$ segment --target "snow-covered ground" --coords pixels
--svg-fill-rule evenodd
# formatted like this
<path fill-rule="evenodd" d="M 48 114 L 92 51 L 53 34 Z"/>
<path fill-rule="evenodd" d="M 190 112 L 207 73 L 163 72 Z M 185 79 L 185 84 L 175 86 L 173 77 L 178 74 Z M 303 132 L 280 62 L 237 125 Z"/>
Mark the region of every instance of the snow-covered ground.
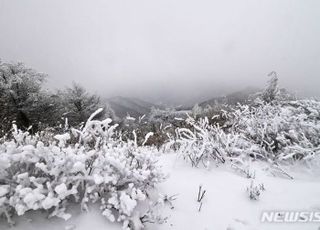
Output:
<path fill-rule="evenodd" d="M 320 211 L 320 178 L 307 172 L 289 172 L 296 178 L 293 180 L 272 176 L 261 163 L 252 163 L 251 169 L 256 173 L 255 184 L 263 183 L 266 189 L 261 195 L 258 201 L 249 200 L 246 190 L 252 181 L 232 170 L 221 166 L 210 170 L 194 168 L 174 154 L 166 154 L 161 156 L 160 164 L 162 164 L 164 169 L 171 176 L 157 188 L 165 195 L 176 195 L 177 199 L 173 203 L 173 209 L 168 208 L 163 210 L 163 215 L 168 217 L 167 223 L 160 225 L 149 224 L 146 229 L 157 230 L 210 230 L 214 229 L 229 230 L 255 229 L 260 230 L 268 229 L 283 230 L 316 230 L 320 228 L 320 223 L 292 223 L 288 224 L 278 223 L 260 223 L 261 212 L 266 210 L 311 211 Z M 90 229 L 95 230 L 120 230 L 121 226 L 117 224 L 111 224 L 100 212 L 97 207 L 91 207 L 89 213 L 80 213 L 77 209 L 71 210 L 73 217 L 67 221 L 56 218 L 47 220 L 44 213 L 29 213 L 17 219 L 17 225 L 11 228 L 1 219 L 0 230 L 31 230 L 35 229 L 56 230 L 67 229 L 86 230 Z M 197 199 L 199 185 L 206 191 L 200 213 Z"/>
<path fill-rule="evenodd" d="M 274 177 L 264 170 L 262 165 L 252 165 L 256 172 L 256 179 L 257 183 L 263 183 L 266 189 L 261 195 L 260 200 L 256 201 L 250 200 L 246 192 L 246 188 L 250 185 L 251 180 L 241 176 L 232 171 L 222 168 L 215 168 L 211 170 L 192 168 L 180 159 L 176 159 L 175 155 L 170 156 L 165 156 L 166 168 L 171 172 L 170 177 L 162 186 L 163 192 L 171 194 L 179 194 L 177 199 L 174 203 L 175 209 L 170 213 L 170 218 L 168 224 L 151 229 L 186 229 L 190 230 L 197 229 L 207 230 L 214 229 L 235 230 L 248 229 L 255 229 L 259 230 L 268 229 L 277 229 L 281 230 L 290 229 L 304 230 L 311 229 L 319 229 L 320 224 L 279 224 L 260 223 L 261 212 L 265 210 L 320 210 L 320 180 L 313 177 L 302 174 L 295 175 L 296 179 L 292 180 Z M 198 211 L 199 205 L 197 201 L 197 195 L 200 183 L 206 192 L 201 212 Z"/>

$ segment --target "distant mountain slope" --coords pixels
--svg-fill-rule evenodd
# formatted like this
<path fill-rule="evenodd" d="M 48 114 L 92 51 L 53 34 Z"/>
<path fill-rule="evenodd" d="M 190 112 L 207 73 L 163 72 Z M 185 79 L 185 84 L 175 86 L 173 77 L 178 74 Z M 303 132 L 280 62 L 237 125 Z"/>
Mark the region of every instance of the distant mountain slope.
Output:
<path fill-rule="evenodd" d="M 136 98 L 131 98 L 123 97 L 117 96 L 119 97 L 114 97 L 106 99 L 106 103 L 108 103 L 110 107 L 114 110 L 116 116 L 120 118 L 126 117 L 128 113 L 129 115 L 133 117 L 137 117 L 150 113 L 152 107 L 158 108 L 160 107 L 156 105 Z"/>
<path fill-rule="evenodd" d="M 137 118 L 143 115 L 148 115 L 150 112 L 152 107 L 163 109 L 166 107 L 164 106 L 154 104 L 140 99 L 118 96 L 116 97 L 108 98 L 104 100 L 113 110 L 116 116 L 120 118 L 125 118 L 128 114 L 133 117 Z M 246 89 L 226 95 L 227 96 L 216 97 L 206 101 L 199 103 L 199 106 L 204 107 L 207 105 L 223 104 L 235 105 L 238 103 L 246 103 L 248 100 L 250 95 L 257 93 L 259 90 L 256 88 L 246 88 Z M 175 108 L 177 111 L 184 110 L 188 110 L 192 108 L 187 106 L 179 106 Z"/>
<path fill-rule="evenodd" d="M 199 106 L 204 107 L 208 105 L 210 105 L 212 106 L 216 104 L 222 104 L 235 105 L 239 103 L 244 104 L 248 102 L 249 98 L 249 96 L 254 94 L 260 91 L 260 90 L 256 88 L 248 87 L 249 88 L 229 94 L 225 96 L 217 97 L 211 99 L 203 102 L 199 103 Z"/>

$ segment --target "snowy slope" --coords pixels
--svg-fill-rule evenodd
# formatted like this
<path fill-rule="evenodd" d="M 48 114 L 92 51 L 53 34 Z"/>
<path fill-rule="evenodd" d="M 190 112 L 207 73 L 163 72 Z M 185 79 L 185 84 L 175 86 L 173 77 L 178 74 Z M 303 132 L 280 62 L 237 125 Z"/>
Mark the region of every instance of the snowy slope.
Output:
<path fill-rule="evenodd" d="M 168 208 L 163 211 L 163 215 L 170 217 L 166 224 L 160 225 L 149 224 L 146 229 L 157 230 L 166 230 L 170 229 L 177 230 L 209 230 L 213 229 L 232 230 L 252 229 L 263 230 L 271 229 L 280 230 L 317 230 L 320 224 L 274 224 L 260 223 L 260 215 L 263 210 L 307 210 L 320 211 L 320 178 L 306 173 L 295 173 L 291 172 L 295 179 L 291 180 L 283 178 L 273 177 L 269 172 L 264 170 L 265 165 L 253 163 L 252 166 L 256 173 L 256 183 L 264 183 L 266 190 L 261 195 L 260 200 L 256 201 L 249 200 L 246 189 L 250 184 L 250 180 L 225 167 L 214 168 L 210 170 L 193 168 L 181 159 L 177 157 L 177 154 L 166 154 L 161 157 L 160 163 L 170 175 L 169 179 L 158 187 L 162 194 L 173 195 L 177 194 L 177 200 L 173 201 L 173 209 Z M 52 230 L 65 229 L 69 230 L 73 229 L 82 230 L 92 229 L 93 230 L 116 230 L 121 229 L 121 226 L 116 224 L 110 224 L 99 212 L 98 208 L 92 206 L 89 213 L 81 213 L 75 209 L 72 212 L 73 216 L 70 220 L 66 221 L 55 218 L 49 220 L 45 219 L 45 215 L 37 213 L 27 213 L 29 214 L 18 219 L 18 223 L 15 227 L 11 228 L 1 219 L 0 230 L 24 230 L 41 229 Z M 202 211 L 198 212 L 199 204 L 196 200 L 200 183 L 206 191 L 201 210 Z"/>

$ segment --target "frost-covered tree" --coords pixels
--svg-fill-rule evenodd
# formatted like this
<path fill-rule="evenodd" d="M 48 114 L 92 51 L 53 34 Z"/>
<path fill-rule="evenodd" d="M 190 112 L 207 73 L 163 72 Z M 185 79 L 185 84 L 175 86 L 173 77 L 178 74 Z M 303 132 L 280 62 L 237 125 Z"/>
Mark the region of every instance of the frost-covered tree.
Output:
<path fill-rule="evenodd" d="M 67 117 L 70 125 L 74 126 L 86 121 L 93 112 L 100 107 L 104 107 L 106 112 L 102 113 L 99 117 L 107 117 L 114 118 L 114 114 L 112 110 L 105 105 L 102 105 L 98 96 L 89 94 L 84 88 L 76 84 L 69 88 L 59 91 L 55 94 L 43 88 L 43 84 L 46 79 L 46 75 L 26 66 L 22 63 L 6 63 L 0 61 L 0 136 L 2 136 L 10 130 L 12 126 L 12 122 L 16 123 L 17 127 L 24 130 L 31 128 L 32 133 L 48 127 L 54 128 L 59 126 L 64 122 Z"/>
<path fill-rule="evenodd" d="M 266 102 L 267 103 L 269 103 L 277 99 L 279 94 L 278 81 L 278 77 L 276 72 L 274 71 L 273 71 L 267 75 L 271 77 L 271 78 L 268 85 L 264 91 L 261 96 L 262 100 Z"/>
<path fill-rule="evenodd" d="M 49 94 L 42 89 L 42 86 L 47 75 L 38 72 L 33 69 L 29 68 L 22 63 L 6 63 L 0 61 L 0 129 L 4 132 L 8 131 L 11 127 L 13 120 L 22 129 L 31 126 L 35 126 L 42 121 L 48 119 L 49 115 L 53 118 L 53 107 L 51 103 L 47 103 L 50 98 Z"/>
<path fill-rule="evenodd" d="M 76 126 L 87 120 L 93 112 L 102 107 L 104 108 L 104 112 L 99 114 L 97 118 L 101 118 L 106 117 L 114 118 L 114 113 L 112 109 L 102 104 L 99 97 L 86 91 L 86 89 L 77 83 L 73 83 L 72 87 L 67 88 L 64 90 L 58 91 L 58 94 L 61 99 L 64 111 L 63 116 L 68 119 L 71 126 Z"/>

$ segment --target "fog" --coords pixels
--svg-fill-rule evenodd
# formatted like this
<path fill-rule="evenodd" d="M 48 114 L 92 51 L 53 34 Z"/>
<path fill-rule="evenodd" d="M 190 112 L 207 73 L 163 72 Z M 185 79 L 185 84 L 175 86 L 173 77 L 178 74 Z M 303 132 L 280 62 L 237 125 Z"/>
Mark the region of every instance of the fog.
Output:
<path fill-rule="evenodd" d="M 263 87 L 268 79 L 267 74 L 273 70 L 278 73 L 281 85 L 299 94 L 310 96 L 320 96 L 320 1 L 316 0 L 219 0 L 98 0 L 94 1 L 66 0 L 0 0 L 0 58 L 4 61 L 21 61 L 34 68 L 49 75 L 47 86 L 51 88 L 63 87 L 75 81 L 106 97 L 121 95 L 143 98 L 150 101 L 183 102 L 197 101 L 250 86 Z"/>

